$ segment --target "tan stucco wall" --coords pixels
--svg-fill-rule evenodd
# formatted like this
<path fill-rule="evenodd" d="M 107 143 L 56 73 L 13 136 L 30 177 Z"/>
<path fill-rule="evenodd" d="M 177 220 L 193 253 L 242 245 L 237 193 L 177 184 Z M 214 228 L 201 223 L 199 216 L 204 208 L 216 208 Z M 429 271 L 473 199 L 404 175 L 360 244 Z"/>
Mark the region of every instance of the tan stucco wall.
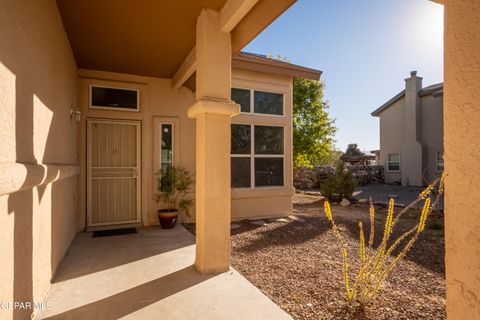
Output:
<path fill-rule="evenodd" d="M 436 162 L 436 153 L 443 151 L 443 96 L 434 97 L 433 95 L 427 95 L 422 97 L 421 98 L 421 134 L 422 144 L 424 148 L 423 159 L 424 157 L 424 177 L 430 182 L 432 181 L 442 173 L 437 171 Z"/>
<path fill-rule="evenodd" d="M 176 150 L 174 157 L 175 165 L 180 165 L 185 167 L 193 173 L 195 172 L 195 120 L 187 118 L 187 110 L 194 101 L 194 94 L 184 87 L 178 90 L 172 90 L 171 79 L 164 79 L 86 70 L 79 70 L 78 91 L 78 104 L 83 116 L 80 125 L 78 150 L 80 162 L 80 201 L 78 221 L 79 230 L 83 230 L 86 226 L 86 143 L 86 118 L 93 118 L 135 120 L 141 121 L 141 183 L 142 197 L 141 202 L 142 220 L 145 225 L 158 224 L 158 219 L 156 215 L 156 210 L 160 209 L 162 205 L 157 205 L 153 198 L 157 186 L 153 175 L 158 169 L 158 144 L 157 129 L 153 126 L 163 120 L 174 123 L 178 126 L 175 130 Z M 89 85 L 98 85 L 140 90 L 140 112 L 92 109 L 88 107 L 89 99 Z"/>
<path fill-rule="evenodd" d="M 174 158 L 175 165 L 182 165 L 195 174 L 195 120 L 187 117 L 187 110 L 194 102 L 194 94 L 184 87 L 178 90 L 172 89 L 171 80 L 87 70 L 79 70 L 78 89 L 78 105 L 82 113 L 82 120 L 79 127 L 79 140 L 78 149 L 80 169 L 78 230 L 84 230 L 86 226 L 86 125 L 86 118 L 99 118 L 136 120 L 141 121 L 142 145 L 141 153 L 142 163 L 142 220 L 145 225 L 158 224 L 156 211 L 163 207 L 152 200 L 156 189 L 153 173 L 158 170 L 158 147 L 157 124 L 163 120 L 174 123 L 176 127 L 175 135 Z M 285 93 L 285 117 L 240 115 L 232 118 L 232 123 L 246 123 L 285 126 L 285 187 L 280 187 L 232 191 L 232 219 L 287 215 L 291 212 L 291 197 L 293 193 L 292 174 L 291 85 L 291 78 L 238 70 L 232 70 L 232 85 L 276 92 Z M 89 85 L 97 85 L 136 89 L 140 91 L 140 112 L 110 110 L 88 109 Z M 192 218 L 196 212 L 192 207 Z M 184 221 L 192 220 L 183 216 Z"/>
<path fill-rule="evenodd" d="M 2 133 L 0 137 L 0 249 L 0 302 L 40 302 L 58 265 L 75 234 L 76 224 L 77 178 L 78 173 L 76 147 L 77 122 L 70 122 L 69 111 L 76 106 L 76 66 L 54 0 L 32 1 L 4 1 L 0 13 L 0 118 L 2 122 Z M 0 319 L 30 319 L 31 310 L 16 310 L 0 308 Z"/>
<path fill-rule="evenodd" d="M 236 220 L 244 218 L 251 218 L 277 216 L 287 215 L 291 213 L 292 207 L 293 184 L 292 143 L 292 79 L 289 77 L 278 76 L 241 70 L 233 70 L 232 75 L 232 87 L 261 90 L 280 93 L 284 93 L 284 117 L 278 116 L 240 114 L 232 118 L 232 123 L 283 126 L 285 138 L 284 173 L 284 187 L 263 188 L 249 189 L 236 189 L 232 190 L 232 219 Z"/>
<path fill-rule="evenodd" d="M 393 172 L 389 171 L 387 166 L 389 153 L 401 153 L 402 146 L 405 139 L 405 117 L 404 106 L 405 102 L 402 98 L 380 114 L 380 163 L 385 169 L 384 174 L 386 183 L 401 182 L 401 172 L 403 165 L 401 155 L 400 158 L 400 172 Z"/>
<path fill-rule="evenodd" d="M 408 164 L 405 158 L 407 150 L 401 147 L 405 144 L 406 126 L 406 120 L 404 109 L 405 99 L 402 98 L 380 114 L 380 163 L 385 169 L 385 183 L 402 182 L 402 172 L 409 169 Z M 423 180 L 432 181 L 442 173 L 436 171 L 436 152 L 443 151 L 443 96 L 434 97 L 433 95 L 420 96 L 420 133 L 419 135 L 423 149 L 422 166 L 423 169 L 421 175 Z M 400 172 L 391 172 L 387 170 L 388 153 L 400 153 Z"/>
<path fill-rule="evenodd" d="M 480 224 L 478 202 L 479 197 L 478 188 L 480 177 L 480 108 L 480 2 L 471 0 L 445 0 L 445 96 L 444 119 L 445 167 L 447 172 L 445 202 L 446 211 L 445 218 L 447 301 L 447 315 L 449 320 L 480 319 Z"/>

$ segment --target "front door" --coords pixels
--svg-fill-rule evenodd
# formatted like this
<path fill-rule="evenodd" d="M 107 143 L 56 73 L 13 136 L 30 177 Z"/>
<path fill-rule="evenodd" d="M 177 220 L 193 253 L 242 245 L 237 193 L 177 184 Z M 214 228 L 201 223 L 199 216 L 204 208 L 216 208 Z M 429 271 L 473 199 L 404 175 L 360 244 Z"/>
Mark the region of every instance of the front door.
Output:
<path fill-rule="evenodd" d="M 141 223 L 140 189 L 140 123 L 135 121 L 94 119 L 87 119 L 87 228 L 93 229 L 106 228 L 127 224 Z"/>

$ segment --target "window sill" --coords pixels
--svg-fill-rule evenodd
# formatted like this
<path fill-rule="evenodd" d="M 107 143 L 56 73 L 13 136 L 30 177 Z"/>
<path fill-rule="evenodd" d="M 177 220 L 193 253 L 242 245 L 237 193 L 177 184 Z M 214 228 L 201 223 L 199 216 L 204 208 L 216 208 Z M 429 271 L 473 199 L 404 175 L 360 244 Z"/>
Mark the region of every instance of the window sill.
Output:
<path fill-rule="evenodd" d="M 292 196 L 294 193 L 294 189 L 290 187 L 259 187 L 252 189 L 232 189 L 231 193 L 232 199 L 253 198 L 267 197 L 286 196 Z"/>

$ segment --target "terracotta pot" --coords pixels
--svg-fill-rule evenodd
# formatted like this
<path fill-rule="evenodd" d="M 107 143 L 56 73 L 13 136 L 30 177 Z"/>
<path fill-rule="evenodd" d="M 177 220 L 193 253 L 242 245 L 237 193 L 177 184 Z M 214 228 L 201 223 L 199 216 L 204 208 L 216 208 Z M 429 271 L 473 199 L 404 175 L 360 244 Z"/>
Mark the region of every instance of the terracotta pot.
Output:
<path fill-rule="evenodd" d="M 170 229 L 174 227 L 177 221 L 178 215 L 178 210 L 176 209 L 160 209 L 162 210 L 158 210 L 158 216 L 160 224 L 163 229 Z"/>

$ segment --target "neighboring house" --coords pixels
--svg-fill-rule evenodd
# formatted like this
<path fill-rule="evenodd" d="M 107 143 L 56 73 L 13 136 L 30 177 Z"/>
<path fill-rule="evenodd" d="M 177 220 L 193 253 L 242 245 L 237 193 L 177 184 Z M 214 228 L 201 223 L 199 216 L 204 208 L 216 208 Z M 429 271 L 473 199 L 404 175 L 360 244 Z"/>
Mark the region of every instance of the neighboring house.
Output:
<path fill-rule="evenodd" d="M 413 71 L 410 78 L 405 79 L 406 88 L 371 114 L 380 118 L 380 163 L 385 167 L 385 183 L 400 183 L 404 185 L 420 186 L 425 185 L 432 181 L 442 173 L 444 168 L 443 153 L 443 83 L 422 87 L 422 78 L 417 76 L 417 72 Z"/>
<path fill-rule="evenodd" d="M 156 187 L 155 173 L 161 166 L 182 165 L 195 174 L 196 259 L 195 268 L 204 274 L 229 270 L 231 219 L 289 214 L 291 210 L 292 182 L 292 77 L 319 79 L 321 72 L 239 51 L 291 5 L 295 0 L 260 0 L 136 1 L 119 4 L 113 0 L 95 1 L 46 1 L 11 1 L 3 5 L 0 14 L 0 110 L 3 131 L 0 137 L 0 224 L 2 228 L 0 240 L 0 301 L 40 302 L 75 234 L 87 230 L 158 224 L 156 210 L 161 207 L 152 200 Z M 0 318 L 30 319 L 31 310 L 1 309 Z"/>

